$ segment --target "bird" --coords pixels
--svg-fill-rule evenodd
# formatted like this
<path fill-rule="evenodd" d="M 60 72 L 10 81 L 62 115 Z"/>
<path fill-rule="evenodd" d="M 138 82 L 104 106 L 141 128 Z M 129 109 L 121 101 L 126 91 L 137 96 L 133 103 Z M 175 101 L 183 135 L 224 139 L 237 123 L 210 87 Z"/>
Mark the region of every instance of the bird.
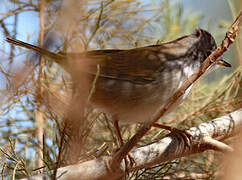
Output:
<path fill-rule="evenodd" d="M 41 47 L 36 46 L 8 37 L 7 42 L 30 49 L 44 56 L 48 57 L 58 64 L 69 73 L 79 88 L 82 82 L 78 81 L 80 76 L 86 75 L 90 83 L 95 79 L 95 89 L 90 99 L 89 103 L 95 108 L 111 116 L 122 146 L 123 142 L 119 128 L 119 122 L 128 123 L 143 123 L 149 121 L 151 116 L 155 113 L 157 109 L 165 103 L 182 85 L 188 77 L 198 71 L 204 61 L 217 47 L 214 37 L 208 31 L 197 28 L 194 33 L 177 38 L 177 39 L 159 44 L 129 49 L 111 49 L 86 51 L 78 53 L 73 52 L 67 53 L 60 52 L 55 53 Z M 169 111 L 175 109 L 186 97 L 192 88 L 192 84 Z M 215 64 L 210 66 L 208 72 L 216 66 L 221 65 L 227 67 L 231 67 L 231 65 L 222 59 L 218 59 Z"/>

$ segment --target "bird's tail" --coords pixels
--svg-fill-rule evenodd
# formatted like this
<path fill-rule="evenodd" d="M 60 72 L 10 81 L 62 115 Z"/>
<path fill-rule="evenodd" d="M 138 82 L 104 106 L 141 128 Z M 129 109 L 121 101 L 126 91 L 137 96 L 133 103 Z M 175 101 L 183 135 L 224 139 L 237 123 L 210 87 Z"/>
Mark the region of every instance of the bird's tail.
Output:
<path fill-rule="evenodd" d="M 22 41 L 14 39 L 15 38 L 7 37 L 6 41 L 9 43 L 19 46 L 24 47 L 26 48 L 34 51 L 41 55 L 44 55 L 54 59 L 58 64 L 59 59 L 60 60 L 65 59 L 65 57 L 63 55 L 51 52 L 43 48 L 37 46 L 31 45 L 33 44 L 26 43 Z"/>

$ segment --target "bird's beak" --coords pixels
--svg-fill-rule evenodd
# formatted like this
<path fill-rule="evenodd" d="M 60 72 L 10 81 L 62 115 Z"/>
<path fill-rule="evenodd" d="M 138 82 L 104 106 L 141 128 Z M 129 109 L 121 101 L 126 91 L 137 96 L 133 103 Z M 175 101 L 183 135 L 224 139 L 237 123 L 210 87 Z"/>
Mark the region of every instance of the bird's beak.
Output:
<path fill-rule="evenodd" d="M 232 67 L 231 64 L 230 64 L 227 62 L 221 59 L 218 59 L 216 62 L 217 65 L 228 67 Z"/>

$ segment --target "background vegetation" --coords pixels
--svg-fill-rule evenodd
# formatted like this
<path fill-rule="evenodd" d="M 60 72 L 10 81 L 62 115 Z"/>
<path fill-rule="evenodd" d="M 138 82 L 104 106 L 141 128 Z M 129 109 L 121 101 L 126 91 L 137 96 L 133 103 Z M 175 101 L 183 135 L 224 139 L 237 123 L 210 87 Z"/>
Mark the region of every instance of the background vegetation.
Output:
<path fill-rule="evenodd" d="M 49 49 L 55 51 L 80 52 L 86 50 L 114 48 L 131 48 L 154 44 L 174 39 L 185 34 L 192 33 L 197 26 L 202 26 L 209 30 L 220 40 L 232 21 L 223 21 L 216 23 L 211 22 L 204 13 L 198 12 L 194 8 L 189 14 L 184 8 L 183 1 L 174 1 L 162 0 L 158 1 L 126 0 L 90 0 L 86 1 L 64 0 L 57 1 L 53 0 L 38 1 L 32 0 L 6 0 L 1 2 L 0 29 L 3 37 L 0 41 L 1 45 L 0 77 L 1 81 L 0 142 L 1 173 L 2 179 L 19 178 L 33 175 L 40 172 L 46 172 L 53 176 L 57 167 L 84 161 L 104 155 L 110 154 L 118 147 L 118 143 L 114 128 L 105 115 L 94 110 L 88 111 L 87 116 L 79 125 L 80 132 L 74 143 L 78 144 L 78 151 L 72 154 L 68 136 L 75 136 L 70 132 L 63 132 L 63 118 L 62 113 L 66 111 L 63 104 L 69 103 L 71 79 L 61 68 L 47 59 L 41 58 L 29 51 L 18 47 L 10 46 L 4 42 L 4 37 L 8 36 L 20 38 L 22 28 L 19 18 L 22 13 L 31 12 L 39 18 L 39 28 L 27 36 L 27 40 L 32 43 L 45 46 Z M 230 49 L 226 57 L 233 65 L 233 69 L 217 71 L 197 83 L 187 100 L 177 110 L 159 121 L 183 129 L 193 126 L 233 111 L 242 106 L 242 74 L 241 35 L 234 47 Z M 205 179 L 220 179 L 223 174 L 223 164 L 221 164 L 221 153 L 211 151 L 179 159 L 152 167 L 133 172 L 132 179 L 160 179 L 164 178 Z M 168 132 L 158 129 L 152 129 L 139 144 L 139 146 L 155 141 L 163 137 Z M 125 140 L 129 139 L 140 125 L 122 125 L 122 133 Z M 236 16 L 242 5 L 236 0 L 228 0 L 227 4 L 231 11 L 232 16 Z M 35 25 L 37 18 L 31 20 Z"/>

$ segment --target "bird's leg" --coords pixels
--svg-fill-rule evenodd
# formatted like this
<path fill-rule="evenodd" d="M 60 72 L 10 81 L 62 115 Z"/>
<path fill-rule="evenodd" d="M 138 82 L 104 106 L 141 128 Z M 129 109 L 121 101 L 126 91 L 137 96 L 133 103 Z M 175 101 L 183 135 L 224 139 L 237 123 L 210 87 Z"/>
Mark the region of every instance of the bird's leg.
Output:
<path fill-rule="evenodd" d="M 117 133 L 118 138 L 120 143 L 120 146 L 123 146 L 124 144 L 120 130 L 118 122 L 118 120 L 114 120 L 113 123 L 114 126 Z"/>
<path fill-rule="evenodd" d="M 122 136 L 120 130 L 118 122 L 118 120 L 114 120 L 113 123 L 114 126 L 117 133 L 118 138 L 120 143 L 120 147 L 122 147 L 124 144 Z M 135 162 L 134 158 L 130 155 L 130 153 L 127 154 L 127 155 L 129 159 L 130 164 L 131 168 Z M 125 173 L 129 174 L 128 173 L 128 162 L 127 157 L 124 158 L 125 164 Z"/>

